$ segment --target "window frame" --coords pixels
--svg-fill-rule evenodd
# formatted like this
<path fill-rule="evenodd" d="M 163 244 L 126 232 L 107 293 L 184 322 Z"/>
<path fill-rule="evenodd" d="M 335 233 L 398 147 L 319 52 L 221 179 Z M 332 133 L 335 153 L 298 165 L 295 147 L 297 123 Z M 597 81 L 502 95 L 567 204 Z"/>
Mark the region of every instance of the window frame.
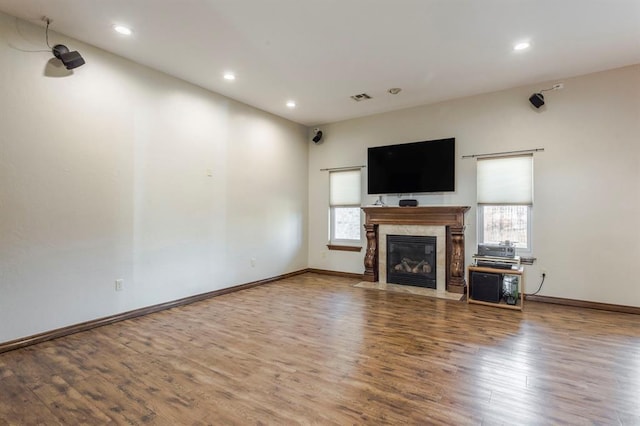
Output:
<path fill-rule="evenodd" d="M 362 249 L 363 234 L 363 212 L 361 211 L 362 195 L 362 172 L 361 168 L 355 168 L 351 169 L 335 170 L 329 172 L 329 189 L 328 236 L 329 240 L 327 246 L 330 250 L 359 251 Z M 332 199 L 331 173 L 350 172 L 357 171 L 359 179 L 359 190 L 357 203 L 339 204 L 332 204 L 331 197 Z M 337 208 L 351 208 L 358 209 L 358 229 L 359 239 L 339 239 L 335 237 L 336 228 L 335 224 Z"/>
<path fill-rule="evenodd" d="M 516 247 L 516 255 L 530 256 L 533 251 L 533 211 L 534 189 L 534 160 L 532 152 L 524 154 L 489 156 L 478 158 L 476 169 L 477 193 L 477 238 L 478 244 L 486 244 L 484 232 L 485 207 L 526 207 L 526 238 L 527 242 L 526 247 Z"/>

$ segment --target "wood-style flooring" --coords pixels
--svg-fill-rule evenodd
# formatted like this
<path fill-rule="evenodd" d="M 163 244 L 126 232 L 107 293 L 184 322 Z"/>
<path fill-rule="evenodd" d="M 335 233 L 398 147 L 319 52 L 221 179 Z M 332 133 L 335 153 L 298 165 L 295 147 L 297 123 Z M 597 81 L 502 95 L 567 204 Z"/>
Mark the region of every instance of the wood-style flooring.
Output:
<path fill-rule="evenodd" d="M 389 424 L 516 425 L 565 424 L 640 425 L 640 316 L 528 302 L 523 313 L 440 299 L 352 287 L 358 280 L 309 273 L 265 285 L 88 331 L 0 355 L 0 424 L 159 424 L 163 425 L 306 424 Z"/>

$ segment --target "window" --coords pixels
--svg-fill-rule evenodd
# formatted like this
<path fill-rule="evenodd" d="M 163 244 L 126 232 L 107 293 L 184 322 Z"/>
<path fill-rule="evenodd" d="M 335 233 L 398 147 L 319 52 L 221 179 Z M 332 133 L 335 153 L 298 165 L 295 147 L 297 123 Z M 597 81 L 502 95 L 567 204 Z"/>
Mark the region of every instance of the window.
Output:
<path fill-rule="evenodd" d="M 506 241 L 514 242 L 519 253 L 531 253 L 531 222 L 533 199 L 533 155 L 479 159 L 477 163 L 478 243 L 496 244 Z"/>
<path fill-rule="evenodd" d="M 530 206 L 520 205 L 481 205 L 478 210 L 479 232 L 479 243 L 498 244 L 504 241 L 509 241 L 514 242 L 517 248 L 527 252 L 530 251 L 529 235 L 530 233 L 530 214 L 531 210 Z"/>
<path fill-rule="evenodd" d="M 360 244 L 361 236 L 361 173 L 360 169 L 333 171 L 329 172 L 330 188 L 330 210 L 329 214 L 330 218 L 330 244 L 343 245 L 351 245 Z"/>

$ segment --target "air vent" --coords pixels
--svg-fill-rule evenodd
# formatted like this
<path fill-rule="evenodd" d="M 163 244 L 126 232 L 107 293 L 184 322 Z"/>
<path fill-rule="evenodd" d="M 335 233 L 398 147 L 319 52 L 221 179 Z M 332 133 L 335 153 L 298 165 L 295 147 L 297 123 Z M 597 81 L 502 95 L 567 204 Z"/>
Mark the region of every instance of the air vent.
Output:
<path fill-rule="evenodd" d="M 365 93 L 361 93 L 363 94 L 359 94 L 351 96 L 351 100 L 352 99 L 357 102 L 363 101 L 366 100 L 371 99 L 371 96 Z"/>

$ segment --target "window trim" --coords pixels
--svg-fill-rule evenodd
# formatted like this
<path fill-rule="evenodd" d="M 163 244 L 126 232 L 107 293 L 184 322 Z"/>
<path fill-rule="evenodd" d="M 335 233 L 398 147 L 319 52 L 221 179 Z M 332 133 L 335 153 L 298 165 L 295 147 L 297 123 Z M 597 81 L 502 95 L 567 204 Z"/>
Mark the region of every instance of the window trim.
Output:
<path fill-rule="evenodd" d="M 334 244 L 329 243 L 327 246 L 328 250 L 344 251 L 353 252 L 361 252 L 362 250 L 362 246 L 346 245 L 338 244 Z"/>
<path fill-rule="evenodd" d="M 362 197 L 362 168 L 353 168 L 338 170 L 331 170 L 329 173 L 329 200 L 328 204 L 329 208 L 328 221 L 328 248 L 339 250 L 335 246 L 345 247 L 346 251 L 354 247 L 361 246 L 363 241 L 363 213 L 361 209 Z M 358 231 L 359 235 L 359 239 L 338 239 L 335 235 L 336 229 L 335 224 L 337 208 L 352 208 L 358 210 L 359 216 Z M 332 187 L 333 181 L 339 186 Z M 350 179 L 344 180 L 349 175 Z M 345 177 L 339 178 L 340 174 Z M 345 188 L 348 192 L 344 192 Z M 337 198 L 333 197 L 337 194 Z M 342 187 L 343 184 L 347 186 Z"/>

